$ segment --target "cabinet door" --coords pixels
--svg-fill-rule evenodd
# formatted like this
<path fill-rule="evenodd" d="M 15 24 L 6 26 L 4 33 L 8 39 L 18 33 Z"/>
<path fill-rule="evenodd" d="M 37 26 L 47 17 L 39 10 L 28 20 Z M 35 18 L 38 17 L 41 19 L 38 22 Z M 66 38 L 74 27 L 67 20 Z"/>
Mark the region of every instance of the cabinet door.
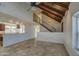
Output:
<path fill-rule="evenodd" d="M 0 24 L 0 31 L 5 31 L 5 24 Z"/>

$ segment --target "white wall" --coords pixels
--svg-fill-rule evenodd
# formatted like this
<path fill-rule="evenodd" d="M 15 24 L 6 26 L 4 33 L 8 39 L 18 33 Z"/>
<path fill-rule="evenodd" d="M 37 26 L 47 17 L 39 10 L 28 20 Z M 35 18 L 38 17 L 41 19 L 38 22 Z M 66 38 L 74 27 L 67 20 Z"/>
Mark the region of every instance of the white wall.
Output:
<path fill-rule="evenodd" d="M 27 4 L 23 2 L 2 2 L 0 6 L 0 12 L 3 12 L 12 16 L 17 17 L 25 21 L 31 21 L 32 22 L 33 21 L 32 16 L 32 11 L 29 10 L 28 12 L 27 10 L 29 6 L 25 5 Z"/>
<path fill-rule="evenodd" d="M 75 12 L 79 11 L 79 2 L 73 2 L 71 3 L 70 4 L 69 9 L 66 14 L 63 20 L 64 20 L 64 27 L 65 39 L 64 41 L 66 49 L 67 49 L 70 55 L 78 55 L 75 50 L 72 46 L 72 17 Z"/>
<path fill-rule="evenodd" d="M 38 32 L 37 35 L 37 40 L 40 41 L 45 41 L 55 43 L 64 43 L 64 33 L 60 32 Z"/>

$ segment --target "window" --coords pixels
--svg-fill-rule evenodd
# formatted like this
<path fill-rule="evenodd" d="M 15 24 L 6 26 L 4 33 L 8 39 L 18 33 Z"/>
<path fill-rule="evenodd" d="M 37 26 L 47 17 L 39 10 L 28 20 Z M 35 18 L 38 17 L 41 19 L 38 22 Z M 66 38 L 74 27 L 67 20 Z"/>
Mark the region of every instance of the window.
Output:
<path fill-rule="evenodd" d="M 5 23 L 5 22 L 0 22 L 1 26 L 2 26 L 2 28 L 0 28 L 2 30 L 4 31 L 4 33 L 25 33 L 25 25 L 24 24 L 19 24 L 19 27 L 17 26 L 17 24 L 12 24 L 12 23 Z M 4 28 L 3 28 L 2 24 L 5 25 Z M 4 29 L 4 30 L 3 29 Z"/>
<path fill-rule="evenodd" d="M 79 48 L 79 18 L 76 18 L 77 24 L 76 22 L 77 26 L 76 30 L 77 28 L 77 43 L 76 41 L 78 50 Z"/>
<path fill-rule="evenodd" d="M 7 24 L 9 25 L 5 25 L 5 33 L 16 33 L 17 29 L 16 31 L 17 26 L 15 25 Z"/>
<path fill-rule="evenodd" d="M 18 29 L 16 24 L 6 24 L 5 27 L 5 33 L 24 33 L 25 31 L 25 26 L 23 25 L 18 25 L 21 27 L 19 28 Z"/>
<path fill-rule="evenodd" d="M 72 44 L 73 48 L 77 49 L 78 51 L 79 49 L 79 12 L 78 12 L 74 14 L 72 18 Z"/>

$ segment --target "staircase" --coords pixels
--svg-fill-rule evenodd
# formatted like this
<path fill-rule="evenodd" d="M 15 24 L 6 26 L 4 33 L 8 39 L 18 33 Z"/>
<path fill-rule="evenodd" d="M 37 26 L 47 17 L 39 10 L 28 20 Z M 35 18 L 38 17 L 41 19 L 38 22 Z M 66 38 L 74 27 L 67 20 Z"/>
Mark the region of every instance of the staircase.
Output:
<path fill-rule="evenodd" d="M 39 21 L 35 21 L 44 27 L 51 32 L 55 32 L 56 30 L 52 25 L 52 20 L 54 20 L 60 23 L 61 23 L 62 20 L 66 12 L 69 8 L 68 8 L 70 3 L 68 2 L 43 2 L 39 4 L 38 7 L 43 11 L 41 13 L 53 19 L 51 20 L 42 20 L 42 22 L 41 24 L 39 19 Z"/>
<path fill-rule="evenodd" d="M 51 32 L 56 32 L 56 30 L 53 26 L 48 23 L 44 21 L 43 22 L 41 25 Z"/>

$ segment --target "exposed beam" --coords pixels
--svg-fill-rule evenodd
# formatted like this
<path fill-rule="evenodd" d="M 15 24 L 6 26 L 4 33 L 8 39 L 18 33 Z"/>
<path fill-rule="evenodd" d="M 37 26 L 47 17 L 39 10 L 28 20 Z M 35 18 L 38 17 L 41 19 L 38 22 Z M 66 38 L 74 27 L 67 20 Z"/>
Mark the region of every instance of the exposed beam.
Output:
<path fill-rule="evenodd" d="M 68 9 L 68 7 L 70 3 L 68 2 L 55 2 L 51 4 L 55 4 L 58 5 L 66 9 L 67 11 Z"/>
<path fill-rule="evenodd" d="M 57 12 L 63 15 L 65 14 L 66 8 L 64 11 L 63 8 L 59 9 L 61 8 L 57 8 L 52 5 L 53 4 L 47 3 L 43 3 L 40 5 L 42 5 L 52 10 L 53 11 Z"/>
<path fill-rule="evenodd" d="M 46 15 L 51 18 L 57 21 L 57 22 L 61 22 L 62 19 L 52 14 L 45 11 L 42 11 L 43 14 Z"/>
<path fill-rule="evenodd" d="M 43 24 L 39 23 L 41 25 L 51 32 L 53 32 L 53 31 L 50 26 L 53 26 L 52 25 L 52 20 L 55 20 L 60 23 L 62 19 L 65 14 L 65 13 L 69 8 L 69 4 L 71 3 L 67 2 L 43 2 L 38 5 L 38 6 L 41 10 L 42 8 L 42 13 L 47 16 L 53 19 L 50 21 L 49 19 L 47 20 L 43 20 L 41 21 L 46 21 L 47 23 L 47 24 L 43 22 L 41 23 Z M 48 24 L 49 26 L 47 26 Z"/>
<path fill-rule="evenodd" d="M 65 16 L 61 14 L 52 10 L 51 10 L 48 8 L 42 5 L 38 5 L 38 7 L 45 11 L 49 12 L 49 13 L 53 14 L 62 19 L 62 17 Z"/>

